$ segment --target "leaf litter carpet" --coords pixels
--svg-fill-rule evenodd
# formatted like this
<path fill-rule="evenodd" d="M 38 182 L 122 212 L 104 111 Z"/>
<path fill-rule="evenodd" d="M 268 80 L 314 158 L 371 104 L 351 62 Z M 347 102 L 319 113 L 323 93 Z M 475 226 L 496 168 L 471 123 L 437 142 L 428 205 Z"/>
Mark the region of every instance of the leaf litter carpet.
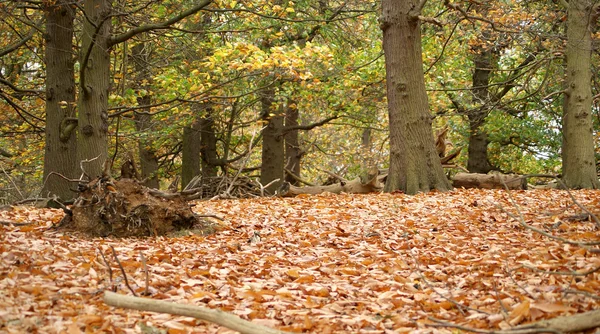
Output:
<path fill-rule="evenodd" d="M 79 333 L 140 333 L 149 327 L 172 333 L 231 333 L 228 329 L 191 318 L 108 307 L 102 300 L 102 292 L 107 288 L 131 296 L 110 247 L 114 247 L 131 287 L 139 293 L 145 290 L 145 272 L 140 253 L 145 259 L 148 273 L 150 298 L 220 309 L 261 324 L 287 331 L 318 333 L 451 333 L 457 329 L 434 327 L 432 318 L 475 328 L 496 329 L 599 308 L 599 271 L 583 276 L 559 274 L 566 272 L 582 273 L 600 267 L 599 254 L 543 236 L 522 226 L 517 218 L 521 212 L 524 222 L 558 237 L 584 241 L 599 241 L 600 234 L 564 190 L 511 191 L 470 189 L 410 196 L 393 194 L 300 196 L 295 198 L 268 198 L 195 202 L 195 212 L 223 217 L 220 231 L 212 235 L 130 239 L 90 238 L 58 232 L 48 228 L 61 219 L 61 211 L 18 207 L 1 214 L 3 219 L 35 222 L 26 226 L 0 226 L 0 332 Z M 577 201 L 596 214 L 600 211 L 600 191 L 574 191 Z M 107 264 L 113 269 L 111 279 Z"/>

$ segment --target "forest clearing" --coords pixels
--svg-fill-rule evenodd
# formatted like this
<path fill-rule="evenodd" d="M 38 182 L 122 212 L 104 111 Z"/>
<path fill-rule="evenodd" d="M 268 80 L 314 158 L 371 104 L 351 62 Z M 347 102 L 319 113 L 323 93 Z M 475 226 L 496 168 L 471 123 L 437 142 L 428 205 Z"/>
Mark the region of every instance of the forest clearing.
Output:
<path fill-rule="evenodd" d="M 0 225 L 0 331 L 12 333 L 230 333 L 234 331 L 193 318 L 116 308 L 103 303 L 104 290 L 148 298 L 222 310 L 261 325 L 283 331 L 315 333 L 451 333 L 473 329 L 498 330 L 596 309 L 600 304 L 600 262 L 597 245 L 600 235 L 593 219 L 581 207 L 599 215 L 600 197 L 595 190 L 542 190 L 516 191 L 467 189 L 411 195 L 401 193 L 300 195 L 292 198 L 265 198 L 222 200 L 194 202 L 195 213 L 217 215 L 215 233 L 197 236 L 183 230 L 178 236 L 142 238 L 93 238 L 52 229 L 64 215 L 59 210 L 16 207 L 2 211 L 2 218 L 25 225 Z M 564 242 L 596 242 L 596 246 L 569 244 Z M 554 237 L 545 236 L 533 230 L 538 229 Z"/>

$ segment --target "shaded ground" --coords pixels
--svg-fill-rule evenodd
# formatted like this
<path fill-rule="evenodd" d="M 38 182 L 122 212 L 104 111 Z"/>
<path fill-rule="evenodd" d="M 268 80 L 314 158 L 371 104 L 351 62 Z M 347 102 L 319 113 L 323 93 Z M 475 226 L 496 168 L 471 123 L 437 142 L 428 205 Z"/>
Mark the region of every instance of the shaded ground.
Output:
<path fill-rule="evenodd" d="M 505 191 L 471 189 L 411 196 L 398 194 L 301 196 L 295 198 L 212 201 L 198 203 L 195 209 L 204 214 L 216 214 L 226 219 L 224 230 L 206 237 L 153 238 L 116 240 L 81 238 L 47 230 L 49 226 L 61 219 L 58 211 L 29 211 L 19 208 L 3 214 L 6 219 L 35 220 L 37 225 L 20 227 L 0 226 L 0 331 L 20 333 L 26 331 L 50 332 L 87 330 L 93 332 L 138 332 L 141 324 L 183 333 L 223 333 L 228 331 L 193 319 L 110 308 L 102 304 L 101 291 L 114 287 L 119 293 L 130 294 L 108 246 L 113 246 L 127 273 L 130 285 L 138 292 L 144 291 L 144 274 L 140 253 L 146 258 L 150 274 L 151 298 L 219 308 L 273 327 L 314 333 L 385 332 L 449 332 L 453 330 L 427 327 L 429 316 L 478 328 L 495 328 L 599 308 L 600 272 L 578 277 L 548 274 L 540 271 L 586 271 L 600 266 L 599 255 L 549 239 L 524 228 L 502 210 L 517 214 Z M 554 190 L 512 192 L 527 223 L 564 238 L 600 240 L 600 234 L 589 221 L 581 221 L 581 210 L 572 204 L 566 192 Z M 600 191 L 576 191 L 575 195 L 580 202 L 598 213 L 600 206 Z M 101 253 L 105 254 L 113 272 L 112 282 Z"/>

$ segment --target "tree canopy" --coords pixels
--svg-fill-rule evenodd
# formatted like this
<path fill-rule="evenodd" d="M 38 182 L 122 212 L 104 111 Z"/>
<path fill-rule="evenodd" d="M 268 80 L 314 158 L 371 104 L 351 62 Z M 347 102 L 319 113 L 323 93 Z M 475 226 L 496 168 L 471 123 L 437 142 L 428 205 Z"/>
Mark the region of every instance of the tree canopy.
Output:
<path fill-rule="evenodd" d="M 67 179 L 76 178 L 82 173 L 99 174 L 107 160 L 114 170 L 130 157 L 142 164 L 143 178 L 164 189 L 184 168 L 186 184 L 194 175 L 212 176 L 242 173 L 263 183 L 296 179 L 322 184 L 333 174 L 349 179 L 373 167 L 390 168 L 388 98 L 383 40 L 386 22 L 381 21 L 382 3 L 378 1 L 297 0 L 207 1 L 61 1 L 1 1 L 0 95 L 2 124 L 0 131 L 3 198 L 9 201 L 53 193 L 68 198 Z M 595 79 L 599 62 L 597 43 L 600 36 L 594 24 L 583 28 L 589 44 L 576 43 L 572 15 L 599 7 L 597 2 L 524 1 L 430 1 L 414 2 L 423 7 L 412 17 L 419 22 L 422 71 L 432 131 L 448 128 L 448 151 L 462 150 L 455 163 L 473 172 L 534 173 L 563 174 L 561 162 L 582 160 L 565 152 L 579 149 L 565 146 L 563 119 L 578 93 L 569 88 L 574 77 L 568 66 L 583 66 L 589 76 L 575 75 L 588 92 L 582 111 L 588 121 L 577 126 L 589 133 L 584 154 L 591 174 L 596 172 L 593 152 L 598 152 L 598 83 Z M 55 35 L 56 18 L 59 12 L 73 25 Z M 74 73 L 70 82 L 64 69 L 57 71 L 57 54 L 67 56 L 63 65 Z M 589 61 L 582 65 L 566 54 L 581 49 Z M 597 177 L 593 183 L 572 182 L 571 187 L 597 187 Z M 63 36 L 62 45 L 56 49 L 57 36 Z M 63 182 L 62 191 L 53 184 Z M 66 162 L 54 165 L 49 160 Z M 431 168 L 417 164 L 416 169 Z M 595 22 L 594 13 L 587 22 Z"/>

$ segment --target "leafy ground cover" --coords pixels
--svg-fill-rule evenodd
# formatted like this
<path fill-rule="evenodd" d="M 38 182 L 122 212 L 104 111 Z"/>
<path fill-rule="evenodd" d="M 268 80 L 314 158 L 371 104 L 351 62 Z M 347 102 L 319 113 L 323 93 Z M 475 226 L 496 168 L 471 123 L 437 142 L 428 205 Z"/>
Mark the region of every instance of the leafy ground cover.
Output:
<path fill-rule="evenodd" d="M 527 322 L 595 309 L 599 307 L 600 275 L 599 271 L 583 276 L 557 274 L 561 272 L 581 273 L 600 267 L 599 254 L 539 234 L 522 226 L 515 216 L 521 213 L 525 223 L 557 236 L 576 240 L 599 241 L 600 234 L 564 191 L 550 190 L 517 191 L 473 190 L 407 196 L 402 194 L 330 195 L 197 202 L 194 211 L 217 215 L 225 219 L 219 232 L 213 235 L 128 239 L 92 238 L 70 235 L 50 229 L 63 216 L 58 210 L 17 207 L 2 213 L 2 219 L 35 223 L 23 226 L 0 225 L 0 331 L 13 332 L 72 333 L 93 332 L 138 333 L 153 328 L 175 333 L 225 333 L 229 330 L 191 318 L 114 308 L 103 304 L 102 293 L 106 288 L 130 295 L 110 246 L 114 247 L 131 287 L 139 293 L 145 290 L 145 266 L 148 272 L 150 298 L 220 309 L 259 323 L 284 330 L 320 333 L 451 332 L 457 329 L 430 327 L 433 318 L 476 328 L 503 328 Z M 573 191 L 578 202 L 597 214 L 600 210 L 599 191 Z"/>

